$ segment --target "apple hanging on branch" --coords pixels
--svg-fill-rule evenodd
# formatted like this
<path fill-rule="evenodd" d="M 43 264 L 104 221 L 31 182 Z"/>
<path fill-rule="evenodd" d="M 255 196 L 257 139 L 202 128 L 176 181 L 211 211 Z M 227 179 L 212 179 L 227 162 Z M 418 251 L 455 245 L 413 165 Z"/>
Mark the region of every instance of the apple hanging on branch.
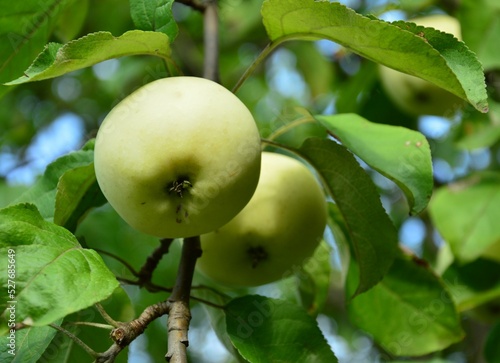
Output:
<path fill-rule="evenodd" d="M 383 87 L 390 99 L 401 109 L 411 115 L 432 115 L 443 116 L 450 115 L 454 112 L 456 108 L 461 106 L 465 103 L 460 98 L 445 90 L 425 80 L 398 71 L 381 65 L 379 65 L 379 70 L 380 78 Z M 429 27 L 454 35 L 459 40 L 461 40 L 461 29 L 459 21 L 455 18 L 448 15 L 433 15 L 424 17 L 412 19 L 408 20 L 422 26 Z"/>
<path fill-rule="evenodd" d="M 197 269 L 203 274 L 222 284 L 230 286 L 257 286 L 279 280 L 292 274 L 295 268 L 299 267 L 311 256 L 321 240 L 326 226 L 327 210 L 324 193 L 311 171 L 301 162 L 291 157 L 275 153 L 265 152 L 262 155 L 262 165 L 261 176 L 255 194 L 243 210 L 226 225 L 200 237 L 203 253 L 197 264 Z"/>
<path fill-rule="evenodd" d="M 95 145 L 95 166 L 96 178 L 103 193 L 111 205 L 126 222 L 141 232 L 163 238 L 177 238 L 194 236 L 212 231 L 228 222 L 248 203 L 254 192 L 259 180 L 261 157 L 259 132 L 252 115 L 243 103 L 230 91 L 213 81 L 195 77 L 173 77 L 158 80 L 145 85 L 124 99 L 107 115 L 98 132 Z"/>

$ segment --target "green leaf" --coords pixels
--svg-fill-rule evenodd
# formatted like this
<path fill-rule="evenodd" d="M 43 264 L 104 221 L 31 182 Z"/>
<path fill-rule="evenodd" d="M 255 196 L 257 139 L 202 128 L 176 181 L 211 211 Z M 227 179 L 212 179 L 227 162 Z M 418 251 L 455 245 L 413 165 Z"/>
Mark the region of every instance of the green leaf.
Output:
<path fill-rule="evenodd" d="M 237 349 L 232 344 L 227 332 L 226 325 L 226 316 L 223 309 L 214 307 L 207 304 L 201 304 L 208 317 L 209 322 L 219 340 L 233 357 L 238 362 L 247 362 L 239 353 Z M 208 289 L 197 289 L 194 291 L 194 296 L 204 299 L 218 305 L 223 306 L 227 304 L 231 299 L 227 296 L 220 294 Z"/>
<path fill-rule="evenodd" d="M 0 208 L 3 208 L 11 203 L 29 188 L 28 186 L 24 185 L 12 185 L 8 184 L 4 181 L 0 181 Z"/>
<path fill-rule="evenodd" d="M 78 1 L 75 0 L 68 1 L 54 0 L 47 0 L 43 1 L 33 0 L 26 0 L 15 2 L 4 0 L 0 0 L 0 9 L 2 9 L 2 14 L 0 18 L 0 84 L 21 76 L 30 63 L 43 48 L 47 42 L 54 27 L 65 8 Z"/>
<path fill-rule="evenodd" d="M 248 295 L 233 300 L 227 305 L 225 310 L 228 334 L 233 344 L 244 358 L 253 363 L 281 362 L 285 363 L 306 362 L 310 363 L 337 362 L 337 358 L 333 354 L 327 342 L 318 327 L 316 321 L 297 305 L 283 300 L 272 299 L 256 295 Z"/>
<path fill-rule="evenodd" d="M 110 32 L 102 32 L 92 33 L 64 45 L 56 43 L 49 43 L 26 71 L 25 75 L 5 84 L 12 85 L 58 77 L 67 73 L 90 66 L 109 59 L 132 55 L 154 55 L 168 59 L 170 55 L 169 37 L 162 33 L 133 30 L 115 38 Z"/>
<path fill-rule="evenodd" d="M 467 311 L 472 309 L 479 308 L 484 305 L 491 303 L 500 298 L 500 276 L 498 272 L 500 269 L 500 264 L 487 259 L 480 258 L 472 262 L 464 264 L 460 264 L 454 263 L 444 272 L 442 277 L 453 296 L 456 305 L 459 311 Z"/>
<path fill-rule="evenodd" d="M 428 204 L 433 188 L 432 162 L 430 148 L 425 136 L 418 132 L 402 127 L 373 123 L 355 114 L 342 114 L 330 116 L 313 116 L 323 125 L 349 149 L 374 169 L 393 181 L 402 189 L 408 200 L 412 213 L 416 214 L 421 212 Z"/>
<path fill-rule="evenodd" d="M 333 249 L 323 240 L 315 251 L 312 257 L 307 260 L 302 269 L 296 272 L 296 277 L 298 281 L 298 290 L 303 306 L 310 315 L 314 316 L 323 310 L 327 299 L 330 285 L 331 268 L 330 261 L 330 257 Z"/>
<path fill-rule="evenodd" d="M 442 236 L 450 246 L 456 258 L 462 262 L 469 262 L 477 258 L 488 249 L 500 241 L 500 195 L 500 173 L 488 172 L 473 175 L 461 181 L 448 185 L 437 190 L 429 206 L 429 212 L 434 224 Z"/>
<path fill-rule="evenodd" d="M 335 99 L 335 108 L 338 113 L 359 113 L 362 105 L 363 107 L 367 101 L 371 100 L 371 91 L 379 78 L 379 72 L 376 64 L 372 62 L 361 62 L 359 70 L 354 74 L 350 76 L 346 82 L 343 82 L 336 86 Z"/>
<path fill-rule="evenodd" d="M 10 343 L 10 332 L 6 335 L 0 337 L 0 362 L 21 363 L 30 363 L 37 362 L 52 341 L 57 331 L 51 327 L 45 326 L 43 327 L 33 327 L 20 330 L 14 333 L 16 341 L 15 348 L 15 357 L 9 352 L 12 348 L 7 345 Z M 62 320 L 62 319 L 55 323 L 59 324 Z"/>
<path fill-rule="evenodd" d="M 467 150 L 475 150 L 475 149 L 492 147 L 494 144 L 500 140 L 500 126 L 496 125 L 488 125 L 480 130 L 459 140 L 456 144 L 458 147 L 463 148 Z"/>
<path fill-rule="evenodd" d="M 311 93 L 312 98 L 316 99 L 328 93 L 331 89 L 334 82 L 334 69 L 330 60 L 326 57 L 322 55 L 318 48 L 314 43 L 304 42 L 297 42 L 288 44 L 287 50 L 292 51 L 295 55 L 297 63 L 297 68 L 302 74 L 305 82 Z M 303 55 L 307 53 L 307 57 Z"/>
<path fill-rule="evenodd" d="M 356 53 L 368 59 L 395 69 L 427 80 L 470 102 L 475 108 L 482 112 L 489 111 L 482 67 L 474 54 L 468 49 L 466 45 L 450 35 L 431 28 L 427 28 L 404 22 L 388 23 L 377 19 L 365 17 L 337 2 L 306 0 L 265 0 L 262 9 L 263 21 L 267 32 L 274 46 L 282 42 L 295 39 L 313 40 L 321 38 L 331 40 L 344 46 Z"/>
<path fill-rule="evenodd" d="M 72 40 L 77 37 L 85 23 L 88 13 L 90 0 L 79 0 L 77 1 L 73 1 L 70 5 L 65 8 L 54 27 L 54 34 L 61 42 L 65 43 Z"/>
<path fill-rule="evenodd" d="M 172 11 L 173 0 L 130 0 L 130 11 L 135 26 L 140 30 L 160 32 L 166 34 L 172 42 L 178 34 L 178 28 L 173 16 Z"/>
<path fill-rule="evenodd" d="M 91 164 L 66 171 L 59 180 L 57 187 L 55 206 L 54 223 L 64 227 L 74 233 L 81 218 L 86 214 L 89 209 L 105 204 L 106 200 L 99 187 L 96 179 L 93 162 Z"/>
<path fill-rule="evenodd" d="M 500 47 L 497 46 L 500 35 L 500 18 L 498 15 L 500 11 L 500 7 L 498 1 L 482 0 L 462 0 L 458 9 L 458 16 L 460 20 L 464 41 L 477 55 L 485 70 L 491 70 L 496 68 L 500 68 Z"/>
<path fill-rule="evenodd" d="M 488 363 L 494 363 L 500 361 L 500 346 L 498 343 L 500 340 L 500 323 L 496 323 L 490 331 L 485 343 L 484 350 L 484 356 Z"/>
<path fill-rule="evenodd" d="M 462 339 L 464 335 L 460 324 L 460 320 L 451 296 L 444 284 L 429 268 L 422 260 L 405 257 L 397 257 L 389 272 L 379 284 L 366 293 L 358 296 L 348 304 L 348 313 L 352 322 L 360 328 L 372 335 L 374 339 L 389 353 L 398 356 L 418 356 L 441 350 Z M 346 290 L 349 296 L 355 289 L 358 277 L 357 266 L 353 263 L 349 272 Z"/>
<path fill-rule="evenodd" d="M 461 127 L 462 131 L 458 138 L 454 141 L 456 146 L 467 150 L 473 150 L 481 148 L 488 148 L 493 146 L 500 138 L 500 125 L 496 123 L 497 115 L 500 110 L 500 104 L 492 100 L 490 103 L 490 110 L 488 114 L 480 114 L 476 112 L 468 113 L 465 114 L 461 121 Z"/>
<path fill-rule="evenodd" d="M 324 182 L 328 192 L 332 196 L 340 211 L 347 227 L 354 252 L 360 268 L 359 285 L 355 292 L 355 296 L 368 290 L 378 283 L 387 272 L 396 255 L 398 240 L 397 233 L 395 228 L 382 206 L 379 195 L 371 179 L 347 149 L 331 140 L 311 138 L 305 141 L 298 152 L 317 170 Z"/>
<path fill-rule="evenodd" d="M 330 254 L 330 259 L 332 267 L 330 288 L 335 287 L 341 289 L 343 289 L 349 266 L 349 262 L 351 258 L 351 253 L 350 246 L 352 243 L 349 238 L 350 233 L 341 212 L 336 203 L 328 202 L 328 227 L 331 232 L 335 242 L 334 255 Z"/>
<path fill-rule="evenodd" d="M 80 150 L 70 153 L 59 158 L 55 161 L 48 165 L 42 177 L 38 179 L 36 183 L 29 189 L 18 197 L 13 203 L 29 202 L 36 205 L 42 216 L 46 219 L 52 219 L 55 214 L 55 210 L 57 190 L 60 178 L 68 171 L 76 168 L 85 167 L 93 163 L 94 154 L 92 145 L 87 144 Z M 62 218 L 63 211 L 59 211 L 58 218 Z M 60 208 L 63 202 L 59 201 Z"/>
<path fill-rule="evenodd" d="M 400 0 L 399 5 L 398 7 L 402 10 L 412 13 L 420 11 L 432 5 L 434 5 L 435 1 L 436 0 Z"/>
<path fill-rule="evenodd" d="M 108 297 L 118 285 L 117 280 L 104 264 L 101 258 L 95 251 L 82 248 L 74 236 L 65 229 L 45 221 L 33 205 L 27 204 L 20 204 L 0 210 L 0 286 L 7 286 L 7 250 L 15 250 L 16 280 L 16 321 L 21 322 L 28 318 L 29 325 L 42 326 L 87 307 Z M 1 327 L 6 326 L 8 297 L 5 292 L 0 295 Z"/>
<path fill-rule="evenodd" d="M 91 211 L 86 217 L 78 226 L 77 235 L 85 237 L 85 245 L 94 249 L 104 250 L 113 256 L 119 256 L 127 261 L 130 265 L 138 268 L 143 265 L 152 252 L 159 246 L 159 239 L 139 232 L 128 225 L 116 212 L 109 204 L 99 208 Z M 180 250 L 179 243 L 174 242 L 170 248 L 168 254 L 163 257 L 161 262 L 155 270 L 153 277 L 153 282 L 163 286 L 171 286 L 175 283 L 175 279 L 177 272 L 177 266 L 180 259 Z M 106 264 L 112 271 L 116 271 L 118 275 L 128 278 L 134 278 L 121 262 L 107 255 L 103 255 Z"/>

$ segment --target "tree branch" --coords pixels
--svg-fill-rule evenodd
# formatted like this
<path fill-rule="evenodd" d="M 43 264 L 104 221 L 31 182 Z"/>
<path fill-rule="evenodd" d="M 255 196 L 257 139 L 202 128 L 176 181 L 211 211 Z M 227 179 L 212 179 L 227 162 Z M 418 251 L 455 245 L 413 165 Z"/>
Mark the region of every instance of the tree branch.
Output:
<path fill-rule="evenodd" d="M 204 58 L 204 77 L 219 83 L 219 50 L 218 17 L 217 0 L 208 0 L 206 3 L 206 7 L 204 13 L 204 49 L 205 53 Z"/>
<path fill-rule="evenodd" d="M 158 265 L 161 259 L 164 255 L 168 253 L 170 247 L 175 239 L 167 238 L 160 240 L 161 245 L 149 256 L 139 272 L 136 276 L 139 278 L 139 286 L 142 286 L 151 283 L 152 275 L 154 271 Z"/>
<path fill-rule="evenodd" d="M 114 341 L 114 344 L 105 352 L 98 354 L 94 363 L 112 363 L 117 355 L 127 346 L 140 335 L 141 335 L 150 323 L 163 315 L 168 314 L 171 309 L 171 303 L 168 301 L 164 301 L 159 303 L 149 306 L 144 310 L 138 318 L 126 323 L 118 323 L 118 327 L 111 332 L 111 337 Z"/>
<path fill-rule="evenodd" d="M 171 305 L 168 320 L 168 350 L 165 358 L 172 363 L 187 363 L 187 356 L 186 349 L 189 343 L 188 338 L 188 330 L 191 317 L 189 306 L 190 293 L 196 261 L 201 255 L 201 248 L 199 236 L 184 239 L 181 258 L 175 285 L 172 293 L 168 301 Z"/>

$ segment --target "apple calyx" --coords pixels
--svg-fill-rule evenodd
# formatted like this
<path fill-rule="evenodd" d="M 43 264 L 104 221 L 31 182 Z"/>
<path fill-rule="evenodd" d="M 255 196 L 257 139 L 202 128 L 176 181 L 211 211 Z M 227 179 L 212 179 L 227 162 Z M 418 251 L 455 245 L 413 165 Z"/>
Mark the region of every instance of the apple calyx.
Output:
<path fill-rule="evenodd" d="M 177 195 L 181 198 L 183 198 L 183 192 L 192 187 L 192 183 L 190 182 L 189 178 L 185 176 L 182 176 L 175 180 L 167 186 L 168 190 L 168 194 L 171 194 L 172 192 L 177 193 Z"/>
<path fill-rule="evenodd" d="M 261 262 L 267 260 L 268 256 L 267 252 L 265 250 L 262 246 L 255 246 L 257 247 L 252 247 L 248 248 L 247 252 L 250 257 L 252 261 L 252 268 L 256 268 Z"/>

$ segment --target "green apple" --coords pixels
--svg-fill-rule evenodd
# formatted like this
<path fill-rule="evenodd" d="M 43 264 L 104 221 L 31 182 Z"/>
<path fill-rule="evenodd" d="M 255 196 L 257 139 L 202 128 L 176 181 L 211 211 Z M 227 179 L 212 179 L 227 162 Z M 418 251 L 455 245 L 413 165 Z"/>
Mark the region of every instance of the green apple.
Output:
<path fill-rule="evenodd" d="M 498 241 L 489 246 L 482 254 L 481 256 L 487 259 L 495 261 L 499 263 L 500 263 L 500 241 Z"/>
<path fill-rule="evenodd" d="M 427 81 L 395 70 L 384 66 L 379 65 L 379 72 L 381 81 L 384 89 L 389 97 L 399 108 L 408 113 L 414 115 L 434 115 L 443 116 L 452 115 L 456 109 L 464 104 L 463 100 L 447 91 Z M 461 33 L 460 24 L 457 19 L 447 15 L 433 15 L 425 17 L 412 19 L 408 21 L 427 27 L 434 28 L 453 35 L 461 41 Z"/>
<path fill-rule="evenodd" d="M 210 80 L 194 77 L 174 77 L 154 81 L 142 87 L 124 99 L 107 115 L 98 132 L 95 145 L 95 172 L 100 188 L 111 205 L 126 222 L 136 229 L 147 234 L 164 238 L 173 238 L 193 236 L 209 232 L 227 223 L 247 204 L 254 192 L 259 179 L 261 158 L 259 133 L 252 115 L 243 103 L 233 94 L 222 86 Z"/>
<path fill-rule="evenodd" d="M 327 213 L 325 196 L 315 177 L 304 164 L 290 157 L 275 153 L 263 152 L 262 157 L 262 165 L 261 176 L 255 194 L 245 208 L 227 224 L 210 233 L 200 236 L 203 253 L 197 264 L 197 269 L 205 275 L 219 283 L 230 286 L 256 286 L 272 282 L 292 274 L 307 258 L 311 256 L 321 240 L 326 224 Z"/>

